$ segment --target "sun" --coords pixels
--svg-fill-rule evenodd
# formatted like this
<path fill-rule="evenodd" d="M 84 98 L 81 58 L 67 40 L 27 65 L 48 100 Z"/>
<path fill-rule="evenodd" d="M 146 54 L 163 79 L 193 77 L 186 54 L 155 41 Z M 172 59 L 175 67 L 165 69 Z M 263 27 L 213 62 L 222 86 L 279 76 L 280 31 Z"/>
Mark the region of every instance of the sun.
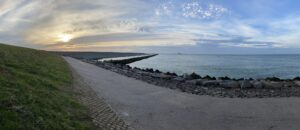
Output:
<path fill-rule="evenodd" d="M 59 40 L 59 41 L 64 42 L 68 42 L 74 37 L 72 35 L 68 34 L 62 34 L 58 36 Z"/>

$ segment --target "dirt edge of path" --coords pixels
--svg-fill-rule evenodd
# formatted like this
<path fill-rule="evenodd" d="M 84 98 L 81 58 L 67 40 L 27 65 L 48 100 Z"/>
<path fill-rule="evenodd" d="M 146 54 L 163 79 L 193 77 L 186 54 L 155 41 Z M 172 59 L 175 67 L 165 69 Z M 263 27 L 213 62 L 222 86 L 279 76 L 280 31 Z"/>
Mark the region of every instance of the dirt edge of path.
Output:
<path fill-rule="evenodd" d="M 89 115 L 92 119 L 92 121 L 97 129 L 102 130 L 132 130 L 132 129 L 124 120 L 120 118 L 112 108 L 106 103 L 105 103 L 104 99 L 100 97 L 94 92 L 90 86 L 88 86 L 78 73 L 71 67 L 70 67 L 72 72 L 73 82 L 73 87 L 75 94 L 76 92 L 76 97 L 80 102 L 81 103 L 88 108 L 89 114 Z"/>

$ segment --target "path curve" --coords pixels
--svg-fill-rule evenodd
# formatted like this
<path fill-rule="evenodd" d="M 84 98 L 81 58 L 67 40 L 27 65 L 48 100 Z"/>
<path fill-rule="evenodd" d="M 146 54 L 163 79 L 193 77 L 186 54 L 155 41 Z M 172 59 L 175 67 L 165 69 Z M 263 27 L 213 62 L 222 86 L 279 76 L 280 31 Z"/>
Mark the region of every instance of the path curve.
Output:
<path fill-rule="evenodd" d="M 239 99 L 221 98 L 206 96 L 193 95 L 153 85 L 106 70 L 90 64 L 71 58 L 65 58 L 65 59 L 95 92 L 101 97 L 128 123 L 135 129 L 142 130 L 161 130 L 165 129 L 174 130 L 200 130 L 241 130 L 239 129 L 248 130 L 278 130 L 282 129 L 287 130 L 296 130 L 300 128 L 300 98 L 265 98 L 261 99 L 257 98 L 245 99 Z"/>

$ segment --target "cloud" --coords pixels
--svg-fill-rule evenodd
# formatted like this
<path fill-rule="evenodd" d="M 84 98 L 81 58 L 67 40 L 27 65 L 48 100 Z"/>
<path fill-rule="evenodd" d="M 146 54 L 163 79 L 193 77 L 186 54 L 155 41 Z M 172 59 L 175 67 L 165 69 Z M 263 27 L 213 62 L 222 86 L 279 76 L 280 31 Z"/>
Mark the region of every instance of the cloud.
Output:
<path fill-rule="evenodd" d="M 70 43 L 63 43 L 61 42 L 56 44 L 52 44 L 47 46 L 49 48 L 60 48 L 62 45 L 66 48 L 79 48 L 85 46 L 85 48 L 90 47 L 90 48 L 101 47 L 116 47 L 121 46 L 125 47 L 144 46 L 144 47 L 149 46 L 172 46 L 191 45 L 195 45 L 196 43 L 195 41 L 189 38 L 183 34 L 159 34 L 139 33 L 108 33 L 110 34 L 97 35 L 89 36 L 85 36 L 73 39 Z"/>
<path fill-rule="evenodd" d="M 46 1 L 26 0 L 1 0 L 0 5 L 0 42 L 17 43 L 24 44 L 43 49 L 60 49 L 101 48 L 124 46 L 128 47 L 132 46 L 196 46 L 200 44 L 211 44 L 217 46 L 252 48 L 276 48 L 299 47 L 300 38 L 300 16 L 296 15 L 283 18 L 265 19 L 257 19 L 253 18 L 249 19 L 242 18 L 231 14 L 240 13 L 232 9 L 221 3 L 214 2 L 170 0 L 161 1 L 129 0 L 101 0 L 97 1 L 91 0 L 50 0 Z M 74 39 L 69 40 L 61 41 L 63 35 L 68 35 Z"/>
<path fill-rule="evenodd" d="M 184 17 L 193 18 L 207 19 L 218 18 L 226 14 L 229 14 L 229 10 L 228 9 L 223 7 L 219 5 L 211 4 L 207 5 L 203 5 L 199 2 L 193 2 L 189 3 L 184 3 L 182 6 L 183 15 Z"/>
<path fill-rule="evenodd" d="M 172 15 L 172 14 L 175 9 L 175 5 L 170 1 L 169 2 L 163 3 L 158 6 L 155 10 L 155 14 L 158 16 L 171 15 Z"/>
<path fill-rule="evenodd" d="M 158 16 L 182 16 L 186 18 L 205 19 L 215 19 L 225 15 L 230 14 L 230 11 L 226 8 L 220 5 L 212 4 L 208 4 L 202 3 L 198 1 L 188 2 L 179 3 L 175 3 L 171 1 L 169 1 L 159 5 L 155 10 L 155 14 Z"/>
<path fill-rule="evenodd" d="M 36 20 L 35 24 L 31 25 L 30 29 L 26 30 L 26 40 L 38 44 L 54 44 L 59 41 L 58 36 L 65 34 L 73 35 L 73 37 L 78 37 L 90 35 L 100 34 L 114 32 L 129 32 L 138 30 L 139 28 L 135 19 L 123 19 L 119 20 L 119 17 L 127 15 L 131 15 L 133 9 L 129 8 L 121 8 L 124 6 L 124 2 L 116 2 L 115 0 L 111 1 L 103 0 L 98 2 L 90 1 L 83 2 L 78 0 L 73 1 L 65 0 L 64 1 L 56 2 L 52 1 L 51 3 L 47 4 L 42 4 L 39 6 L 49 6 L 53 8 L 49 11 L 49 15 L 47 15 L 40 20 Z M 124 10 L 122 11 L 117 10 L 115 6 L 118 8 Z M 115 1 L 116 4 L 112 3 Z"/>

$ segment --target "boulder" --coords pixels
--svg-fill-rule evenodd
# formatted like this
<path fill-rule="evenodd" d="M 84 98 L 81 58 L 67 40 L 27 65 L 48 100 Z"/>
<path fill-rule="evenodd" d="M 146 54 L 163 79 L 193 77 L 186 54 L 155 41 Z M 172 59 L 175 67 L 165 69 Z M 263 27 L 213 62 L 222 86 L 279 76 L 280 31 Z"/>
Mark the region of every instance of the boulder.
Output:
<path fill-rule="evenodd" d="M 123 65 L 119 64 L 114 65 L 118 68 L 123 68 Z"/>
<path fill-rule="evenodd" d="M 220 81 L 212 80 L 208 80 L 206 81 L 202 81 L 202 86 L 209 87 L 216 87 L 220 85 Z"/>
<path fill-rule="evenodd" d="M 295 83 L 297 82 L 289 81 L 285 81 L 284 83 L 284 87 L 296 87 L 299 86 Z"/>
<path fill-rule="evenodd" d="M 132 69 L 135 70 L 141 71 L 142 69 L 135 67 Z"/>
<path fill-rule="evenodd" d="M 269 81 L 262 81 L 262 83 L 264 87 L 264 88 L 269 89 L 276 89 L 283 88 L 284 87 L 284 83 L 283 82 Z"/>
<path fill-rule="evenodd" d="M 246 79 L 243 78 L 238 78 L 240 79 L 235 79 L 238 81 L 242 81 Z"/>
<path fill-rule="evenodd" d="M 202 86 L 203 84 L 203 80 L 199 79 L 196 80 L 196 85 L 198 86 Z"/>
<path fill-rule="evenodd" d="M 281 81 L 281 79 L 276 77 L 269 77 L 264 80 L 271 81 Z"/>
<path fill-rule="evenodd" d="M 157 73 L 162 73 L 162 72 L 156 69 L 154 72 Z"/>
<path fill-rule="evenodd" d="M 190 76 L 188 76 L 190 75 L 186 73 L 180 76 L 180 77 L 184 78 L 186 80 L 191 80 Z"/>
<path fill-rule="evenodd" d="M 150 73 L 138 70 L 134 72 L 138 73 L 136 74 L 144 75 L 148 75 Z"/>
<path fill-rule="evenodd" d="M 153 78 L 156 78 L 169 80 L 173 78 L 172 76 L 163 74 L 161 73 L 151 73 L 151 75 L 149 75 Z"/>
<path fill-rule="evenodd" d="M 300 87 L 300 81 L 295 81 L 295 84 Z"/>
<path fill-rule="evenodd" d="M 193 74 L 186 74 L 186 73 L 181 76 L 182 77 L 187 80 L 199 79 L 198 78 L 199 75 L 200 78 L 199 74 L 198 77 L 197 74 L 193 73 L 195 74 L 191 73 Z"/>
<path fill-rule="evenodd" d="M 212 80 L 216 80 L 216 78 L 214 77 L 210 77 L 209 75 L 205 75 L 207 76 L 203 77 L 203 79 Z"/>
<path fill-rule="evenodd" d="M 196 79 L 194 80 L 190 80 L 186 81 L 187 83 L 195 85 L 202 86 L 203 84 L 203 80 L 201 79 Z"/>
<path fill-rule="evenodd" d="M 300 77 L 297 77 L 292 80 L 299 81 L 300 81 Z"/>
<path fill-rule="evenodd" d="M 175 81 L 181 82 L 185 82 L 185 79 L 182 77 L 178 77 L 178 76 L 172 79 Z"/>
<path fill-rule="evenodd" d="M 264 87 L 264 86 L 262 82 L 255 80 L 251 82 L 254 88 L 259 89 L 265 88 Z"/>
<path fill-rule="evenodd" d="M 197 79 L 201 78 L 201 76 L 193 72 L 194 73 L 190 74 L 190 77 L 193 79 Z"/>
<path fill-rule="evenodd" d="M 125 65 L 121 68 L 124 70 L 130 70 L 132 68 L 130 66 L 126 65 Z"/>
<path fill-rule="evenodd" d="M 194 85 L 196 85 L 196 80 L 186 80 L 186 83 Z"/>
<path fill-rule="evenodd" d="M 217 79 L 222 80 L 232 80 L 227 76 L 223 77 L 220 77 Z"/>
<path fill-rule="evenodd" d="M 172 73 L 168 72 L 164 74 L 172 76 L 177 76 L 177 74 L 176 73 Z"/>
<path fill-rule="evenodd" d="M 236 81 L 223 81 L 220 83 L 220 87 L 225 88 L 239 88 L 240 87 L 240 83 Z"/>
<path fill-rule="evenodd" d="M 145 71 L 148 72 L 153 73 L 155 71 L 151 68 L 146 68 Z"/>
<path fill-rule="evenodd" d="M 252 88 L 253 87 L 250 81 L 248 80 L 245 80 L 241 81 L 241 89 L 245 89 Z"/>

